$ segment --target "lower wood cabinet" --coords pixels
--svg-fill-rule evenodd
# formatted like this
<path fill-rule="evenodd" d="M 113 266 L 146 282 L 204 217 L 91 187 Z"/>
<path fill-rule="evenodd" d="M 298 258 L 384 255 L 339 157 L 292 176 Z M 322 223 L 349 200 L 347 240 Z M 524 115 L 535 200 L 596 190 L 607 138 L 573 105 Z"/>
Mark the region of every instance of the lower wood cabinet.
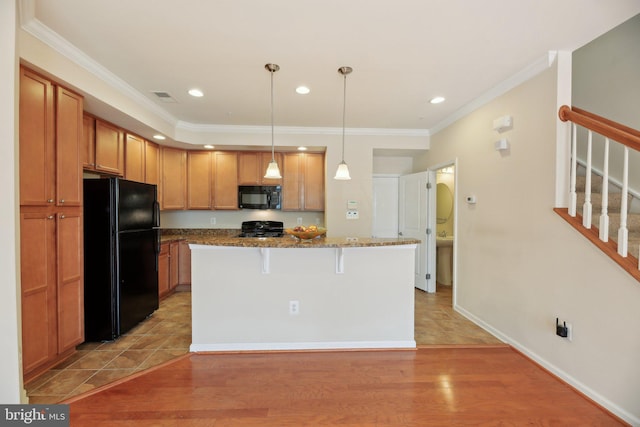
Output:
<path fill-rule="evenodd" d="M 189 244 L 185 241 L 181 241 L 179 245 L 178 282 L 179 285 L 191 285 L 191 249 L 189 248 Z"/>
<path fill-rule="evenodd" d="M 23 208 L 20 215 L 22 339 L 23 373 L 26 381 L 55 364 L 58 360 L 74 351 L 76 346 L 84 341 L 84 295 L 83 272 L 83 232 L 81 208 L 69 208 L 60 210 Z"/>
<path fill-rule="evenodd" d="M 158 287 L 159 297 L 163 298 L 174 292 L 180 281 L 180 250 L 181 242 L 177 241 L 168 242 L 162 243 L 158 259 Z"/>

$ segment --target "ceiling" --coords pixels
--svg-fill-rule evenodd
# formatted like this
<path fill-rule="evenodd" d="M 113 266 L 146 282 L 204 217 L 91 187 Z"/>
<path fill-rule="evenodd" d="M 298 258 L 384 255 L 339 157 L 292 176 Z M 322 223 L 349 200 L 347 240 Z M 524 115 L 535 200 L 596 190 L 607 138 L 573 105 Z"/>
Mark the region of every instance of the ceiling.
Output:
<path fill-rule="evenodd" d="M 131 87 L 162 109 L 176 124 L 246 126 L 268 126 L 270 122 L 270 74 L 264 67 L 266 63 L 277 63 L 281 70 L 274 74 L 274 117 L 276 126 L 313 127 L 342 127 L 343 78 L 337 71 L 340 66 L 351 66 L 354 70 L 347 78 L 346 127 L 427 132 L 477 98 L 541 58 L 551 50 L 572 51 L 640 12 L 638 0 L 473 0 L 269 0 L 52 0 L 23 0 L 33 8 L 33 17 L 108 71 L 111 80 Z M 204 92 L 203 98 L 192 98 L 186 91 L 195 86 Z M 175 102 L 162 102 L 153 91 L 167 92 Z M 298 85 L 307 85 L 312 92 L 303 96 L 294 91 Z M 436 106 L 428 103 L 433 96 L 444 96 L 446 101 Z"/>

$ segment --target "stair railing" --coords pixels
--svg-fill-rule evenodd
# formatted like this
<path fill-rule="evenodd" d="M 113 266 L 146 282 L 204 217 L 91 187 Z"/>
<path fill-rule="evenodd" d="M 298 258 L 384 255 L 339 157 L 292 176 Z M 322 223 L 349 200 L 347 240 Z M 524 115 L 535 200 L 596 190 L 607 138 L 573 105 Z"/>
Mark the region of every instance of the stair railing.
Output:
<path fill-rule="evenodd" d="M 592 160 L 592 141 L 594 132 L 605 137 L 602 191 L 602 206 L 599 219 L 599 230 L 598 237 L 600 241 L 607 243 L 609 238 L 608 194 L 609 178 L 609 152 L 610 140 L 624 145 L 620 215 L 620 225 L 618 232 L 617 255 L 623 258 L 628 258 L 628 250 L 627 203 L 629 190 L 628 185 L 628 158 L 629 148 L 640 152 L 640 131 L 631 128 L 578 108 L 565 105 L 559 108 L 558 116 L 563 121 L 572 122 L 570 188 L 570 194 L 568 212 L 569 216 L 575 218 L 577 214 L 576 171 L 577 165 L 577 143 L 578 125 L 587 130 L 587 149 L 585 191 L 585 201 L 582 207 L 582 224 L 585 229 L 591 229 L 592 219 L 591 188 Z M 630 271 L 636 278 L 640 278 L 638 271 L 640 265 L 637 265 L 635 272 Z M 622 263 L 617 261 L 629 271 L 627 262 Z M 607 247 L 600 245 L 605 252 Z"/>

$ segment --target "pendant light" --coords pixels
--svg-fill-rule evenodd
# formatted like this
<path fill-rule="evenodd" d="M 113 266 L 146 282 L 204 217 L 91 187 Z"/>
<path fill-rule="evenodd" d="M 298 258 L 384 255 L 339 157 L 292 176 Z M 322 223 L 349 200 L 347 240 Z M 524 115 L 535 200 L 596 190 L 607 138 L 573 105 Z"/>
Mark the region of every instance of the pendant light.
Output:
<path fill-rule="evenodd" d="M 344 159 L 345 132 L 346 103 L 346 79 L 347 75 L 353 71 L 351 67 L 343 66 L 338 69 L 338 72 L 343 75 L 344 80 L 343 89 L 343 115 L 342 138 L 342 159 L 338 166 L 334 179 L 339 180 L 350 180 L 351 178 L 349 172 L 348 167 Z"/>
<path fill-rule="evenodd" d="M 270 72 L 271 80 L 271 132 L 272 158 L 265 173 L 264 178 L 271 179 L 278 179 L 282 178 L 276 160 L 275 162 L 274 145 L 274 128 L 273 97 L 273 74 L 281 68 L 276 64 L 267 63 L 264 68 Z"/>

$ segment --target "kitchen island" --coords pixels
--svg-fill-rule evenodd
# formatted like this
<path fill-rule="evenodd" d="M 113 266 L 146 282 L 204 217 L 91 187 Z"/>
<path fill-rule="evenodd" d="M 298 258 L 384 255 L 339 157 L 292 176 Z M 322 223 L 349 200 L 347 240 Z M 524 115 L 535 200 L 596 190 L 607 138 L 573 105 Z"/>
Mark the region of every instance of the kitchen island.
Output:
<path fill-rule="evenodd" d="M 190 348 L 192 352 L 216 351 L 320 349 L 371 348 L 415 348 L 414 331 L 414 271 L 416 239 L 336 238 L 319 238 L 304 242 L 290 236 L 275 238 L 241 238 L 230 236 L 193 235 L 188 237 L 192 260 L 192 343 Z"/>

